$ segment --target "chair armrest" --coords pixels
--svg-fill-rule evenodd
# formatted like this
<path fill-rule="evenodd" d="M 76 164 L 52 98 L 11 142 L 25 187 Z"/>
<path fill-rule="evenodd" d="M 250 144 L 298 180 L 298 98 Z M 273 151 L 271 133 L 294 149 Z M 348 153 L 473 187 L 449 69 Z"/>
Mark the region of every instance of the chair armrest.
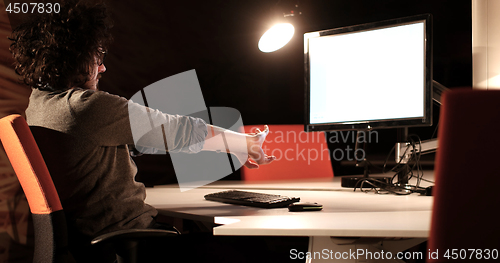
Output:
<path fill-rule="evenodd" d="M 177 236 L 178 234 L 177 232 L 169 230 L 155 229 L 129 229 L 125 230 L 121 230 L 101 235 L 95 238 L 91 242 L 91 244 L 94 245 L 106 242 L 112 242 L 110 243 L 125 241 L 129 240 L 132 241 L 138 241 L 146 239 L 166 237 L 169 236 Z"/>
<path fill-rule="evenodd" d="M 127 230 L 121 230 L 101 235 L 95 238 L 91 242 L 92 245 L 111 245 L 114 249 L 116 253 L 118 263 L 134 263 L 139 262 L 139 252 L 138 247 L 139 243 L 153 240 L 157 238 L 162 238 L 180 235 L 175 231 L 159 229 L 129 229 Z"/>

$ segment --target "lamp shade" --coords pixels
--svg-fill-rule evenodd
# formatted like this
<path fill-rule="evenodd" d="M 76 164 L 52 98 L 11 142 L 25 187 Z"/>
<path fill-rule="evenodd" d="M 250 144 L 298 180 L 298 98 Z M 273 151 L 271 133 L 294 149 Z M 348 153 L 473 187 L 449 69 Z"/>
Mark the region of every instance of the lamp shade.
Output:
<path fill-rule="evenodd" d="M 282 24 L 277 24 L 272 27 L 264 33 L 260 39 L 258 45 L 260 51 L 268 53 L 276 51 L 284 46 L 290 41 L 294 34 L 295 29 L 292 24 L 288 23 L 280 23 Z"/>

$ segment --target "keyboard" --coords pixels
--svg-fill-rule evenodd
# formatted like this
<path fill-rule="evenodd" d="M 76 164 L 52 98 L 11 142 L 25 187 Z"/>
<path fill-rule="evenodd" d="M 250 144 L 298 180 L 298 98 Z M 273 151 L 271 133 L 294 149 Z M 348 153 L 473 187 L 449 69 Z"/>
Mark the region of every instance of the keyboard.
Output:
<path fill-rule="evenodd" d="M 290 204 L 301 201 L 299 197 L 290 197 L 278 195 L 261 193 L 244 191 L 236 190 L 228 190 L 226 191 L 218 192 L 205 195 L 204 198 L 207 200 L 239 205 L 256 207 L 265 208 L 279 208 L 288 207 Z"/>

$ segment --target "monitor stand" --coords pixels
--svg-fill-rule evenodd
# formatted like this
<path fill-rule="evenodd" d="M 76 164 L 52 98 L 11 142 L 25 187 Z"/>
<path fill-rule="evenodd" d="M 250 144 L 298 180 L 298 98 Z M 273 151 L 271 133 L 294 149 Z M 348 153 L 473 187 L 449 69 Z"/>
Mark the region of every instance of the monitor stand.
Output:
<path fill-rule="evenodd" d="M 407 128 L 400 130 L 401 136 L 398 136 L 398 142 L 395 146 L 395 162 L 402 165 L 401 169 L 396 173 L 397 178 L 397 182 L 395 182 L 395 187 L 402 193 L 407 192 L 413 188 L 409 183 L 411 168 L 407 164 L 411 159 L 413 154 L 419 154 L 421 155 L 434 152 L 438 149 L 438 142 L 437 138 L 435 139 L 424 140 L 414 144 L 414 146 L 408 142 L 408 132 Z"/>
<path fill-rule="evenodd" d="M 358 176 L 354 177 L 342 177 L 341 184 L 342 187 L 351 188 L 375 188 L 386 187 L 391 184 L 392 177 L 369 177 L 370 169 L 370 163 L 366 157 L 366 145 L 365 140 L 361 140 L 360 138 L 363 134 L 364 137 L 369 130 L 358 130 L 357 133 L 354 152 L 356 161 L 355 165 L 358 167 L 363 167 L 364 172 L 362 177 Z M 359 152 L 363 153 L 361 156 Z"/>
<path fill-rule="evenodd" d="M 424 154 L 428 153 L 435 152 L 438 147 L 438 142 L 437 138 L 422 141 L 416 144 L 414 149 L 410 149 L 410 144 L 408 141 L 408 127 L 398 129 L 398 141 L 395 146 L 395 157 L 396 163 L 400 164 L 404 164 L 408 163 L 412 154 Z M 397 174 L 397 181 L 393 187 L 400 193 L 411 192 L 408 190 L 412 187 L 409 185 L 410 169 L 408 165 L 403 165 L 401 170 Z M 433 80 L 433 101 L 439 105 L 443 104 L 441 98 L 443 93 L 450 90 L 444 86 L 437 81 Z"/>
<path fill-rule="evenodd" d="M 410 192 L 411 186 L 408 185 L 409 181 L 409 179 L 410 169 L 408 165 L 403 165 L 399 171 L 396 174 L 397 181 L 395 182 L 394 183 L 394 188 L 393 190 L 398 192 L 402 194 L 406 194 Z M 407 142 L 408 140 L 408 129 L 409 128 L 405 127 L 404 128 L 400 128 L 399 127 L 397 136 L 398 142 Z M 396 163 L 404 163 L 406 162 L 400 160 Z"/>

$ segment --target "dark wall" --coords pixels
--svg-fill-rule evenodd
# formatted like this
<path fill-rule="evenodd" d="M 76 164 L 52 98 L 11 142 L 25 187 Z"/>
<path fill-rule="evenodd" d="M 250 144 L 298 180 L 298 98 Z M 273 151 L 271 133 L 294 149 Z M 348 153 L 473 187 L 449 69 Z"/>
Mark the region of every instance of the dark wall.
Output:
<path fill-rule="evenodd" d="M 174 1 L 152 0 L 142 1 L 108 1 L 115 23 L 113 31 L 115 41 L 106 60 L 107 71 L 101 81 L 101 89 L 127 97 L 153 82 L 190 69 L 196 69 L 207 106 L 226 106 L 240 110 L 244 124 L 269 124 L 302 123 L 304 114 L 303 56 L 303 32 L 314 31 L 431 12 L 434 19 L 434 79 L 447 87 L 472 86 L 471 0 L 311 0 L 299 2 L 299 9 L 303 13 L 296 21 L 296 34 L 288 45 L 274 53 L 263 53 L 258 50 L 257 43 L 263 32 L 270 26 L 273 15 L 294 5 L 296 1 L 277 1 L 263 0 L 241 1 Z M 380 130 L 380 142 L 371 146 L 371 153 L 387 153 L 394 144 L 395 130 Z M 434 127 L 411 129 L 411 133 L 417 133 L 426 139 L 435 131 Z M 157 168 L 147 167 L 151 171 Z M 437 107 L 435 115 L 439 113 Z"/>

